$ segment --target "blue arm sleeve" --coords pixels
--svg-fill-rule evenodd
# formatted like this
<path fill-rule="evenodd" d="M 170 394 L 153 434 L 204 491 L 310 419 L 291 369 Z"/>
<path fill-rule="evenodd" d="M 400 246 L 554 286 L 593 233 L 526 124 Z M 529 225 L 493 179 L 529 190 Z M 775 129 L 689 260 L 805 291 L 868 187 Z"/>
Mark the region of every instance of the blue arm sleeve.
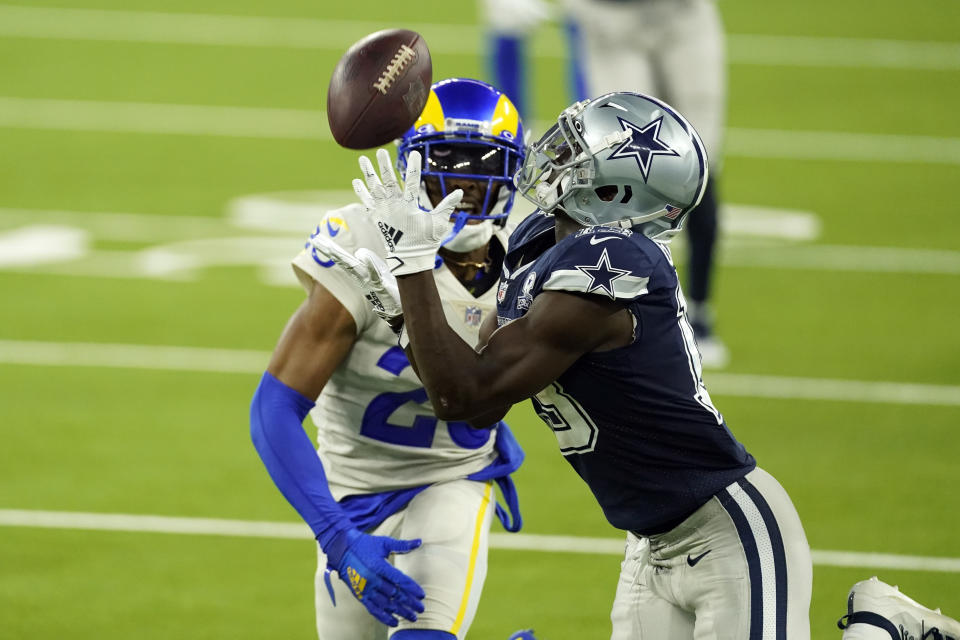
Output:
<path fill-rule="evenodd" d="M 315 403 L 281 382 L 269 373 L 265 372 L 253 397 L 251 407 L 251 435 L 254 446 L 278 489 L 308 524 L 323 549 L 340 533 L 353 527 L 330 492 L 323 466 L 311 441 L 302 428 L 302 422 Z"/>

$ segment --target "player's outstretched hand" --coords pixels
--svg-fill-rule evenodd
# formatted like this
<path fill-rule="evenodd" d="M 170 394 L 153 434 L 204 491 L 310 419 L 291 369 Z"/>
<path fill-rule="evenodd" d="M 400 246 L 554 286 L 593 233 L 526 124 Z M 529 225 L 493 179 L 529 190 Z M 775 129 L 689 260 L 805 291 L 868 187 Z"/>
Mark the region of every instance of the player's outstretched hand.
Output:
<path fill-rule="evenodd" d="M 310 241 L 316 252 L 327 260 L 332 260 L 354 280 L 377 315 L 393 327 L 398 324 L 402 314 L 402 310 L 396 278 L 391 274 L 388 265 L 375 253 L 365 248 L 358 249 L 356 254 L 352 254 L 326 235 L 315 234 Z"/>
<path fill-rule="evenodd" d="M 398 624 L 397 615 L 414 622 L 417 618 L 416 614 L 424 611 L 422 600 L 425 594 L 422 588 L 413 580 L 391 565 L 386 559 L 393 553 L 407 553 L 419 547 L 422 540 L 401 540 L 389 537 L 367 535 L 356 529 L 349 529 L 337 534 L 324 549 L 330 566 L 348 586 L 353 594 L 373 616 L 383 623 L 392 627 Z M 327 586 L 333 598 L 332 586 L 328 582 Z"/>
<path fill-rule="evenodd" d="M 421 156 L 415 150 L 407 157 L 407 167 L 403 187 L 397 182 L 389 152 L 381 148 L 376 153 L 380 171 L 379 177 L 370 160 L 364 155 L 358 160 L 365 180 L 353 180 L 354 190 L 380 231 L 387 250 L 387 263 L 396 277 L 433 269 L 436 254 L 442 242 L 452 229 L 450 216 L 463 197 L 463 191 L 458 189 L 449 194 L 431 211 L 424 211 L 417 205 L 420 190 Z"/>

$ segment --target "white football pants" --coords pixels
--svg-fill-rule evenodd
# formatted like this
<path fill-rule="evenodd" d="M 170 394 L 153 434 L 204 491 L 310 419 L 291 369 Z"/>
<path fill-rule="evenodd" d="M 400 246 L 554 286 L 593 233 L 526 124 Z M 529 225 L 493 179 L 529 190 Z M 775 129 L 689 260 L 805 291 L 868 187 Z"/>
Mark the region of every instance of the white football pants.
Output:
<path fill-rule="evenodd" d="M 644 0 L 622 1 L 598 0 L 565 0 L 565 9 L 580 29 L 582 44 L 582 66 L 589 95 L 593 97 L 613 91 L 632 91 L 660 98 L 675 108 L 693 125 L 705 145 L 712 168 L 719 168 L 726 103 L 726 68 L 724 35 L 720 17 L 713 0 Z"/>
<path fill-rule="evenodd" d="M 404 509 L 388 518 L 378 527 L 366 533 L 403 539 L 422 539 L 422 546 L 410 553 L 392 555 L 392 563 L 421 586 L 425 592 L 424 611 L 414 623 L 401 618 L 399 626 L 390 628 L 377 621 L 352 594 L 346 584 L 333 573 L 331 579 L 336 596 L 336 607 L 332 603 L 323 578 L 327 562 L 325 554 L 318 549 L 318 568 L 315 581 L 315 599 L 319 640 L 386 640 L 391 634 L 404 629 L 432 629 L 450 632 L 462 640 L 466 635 L 476 612 L 487 570 L 489 531 L 494 511 L 492 482 L 457 480 L 433 485 L 416 496 Z"/>
<path fill-rule="evenodd" d="M 809 613 L 812 585 L 812 559 L 799 516 L 785 491 L 774 478 L 758 467 L 743 479 L 728 486 L 674 529 L 645 539 L 628 533 L 627 546 L 611 615 L 613 626 L 612 640 L 810 640 Z"/>

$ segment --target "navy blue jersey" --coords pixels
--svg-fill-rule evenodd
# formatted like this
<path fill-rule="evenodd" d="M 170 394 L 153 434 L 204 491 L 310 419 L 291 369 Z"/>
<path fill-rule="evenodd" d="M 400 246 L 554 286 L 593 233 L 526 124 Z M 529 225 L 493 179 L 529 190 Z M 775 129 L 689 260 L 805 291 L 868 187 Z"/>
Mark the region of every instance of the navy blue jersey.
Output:
<path fill-rule="evenodd" d="M 555 242 L 553 217 L 538 213 L 524 220 L 511 237 L 497 298 L 498 321 L 501 326 L 525 315 L 535 297 L 545 291 L 566 291 L 574 294 L 603 296 L 623 304 L 635 320 L 634 342 L 624 347 L 585 355 L 532 400 L 539 415 L 556 434 L 563 455 L 589 485 L 611 525 L 648 536 L 671 529 L 723 488 L 755 468 L 755 460 L 732 435 L 703 385 L 700 364 L 676 272 L 667 247 L 631 230 L 591 226 Z"/>

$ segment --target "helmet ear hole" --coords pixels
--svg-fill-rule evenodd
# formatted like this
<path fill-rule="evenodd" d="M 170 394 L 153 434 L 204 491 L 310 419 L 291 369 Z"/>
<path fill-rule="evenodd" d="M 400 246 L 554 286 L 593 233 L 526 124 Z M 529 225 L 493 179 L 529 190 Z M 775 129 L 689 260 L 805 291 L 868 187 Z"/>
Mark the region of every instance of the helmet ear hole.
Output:
<path fill-rule="evenodd" d="M 594 188 L 595 193 L 600 200 L 606 202 L 613 202 L 622 191 L 623 195 L 618 201 L 621 205 L 627 203 L 632 199 L 633 193 L 632 188 L 629 184 L 619 185 L 610 184 Z"/>
<path fill-rule="evenodd" d="M 595 188 L 594 191 L 599 199 L 605 202 L 612 202 L 617 195 L 618 195 L 619 189 L 616 185 L 604 185 Z"/>

